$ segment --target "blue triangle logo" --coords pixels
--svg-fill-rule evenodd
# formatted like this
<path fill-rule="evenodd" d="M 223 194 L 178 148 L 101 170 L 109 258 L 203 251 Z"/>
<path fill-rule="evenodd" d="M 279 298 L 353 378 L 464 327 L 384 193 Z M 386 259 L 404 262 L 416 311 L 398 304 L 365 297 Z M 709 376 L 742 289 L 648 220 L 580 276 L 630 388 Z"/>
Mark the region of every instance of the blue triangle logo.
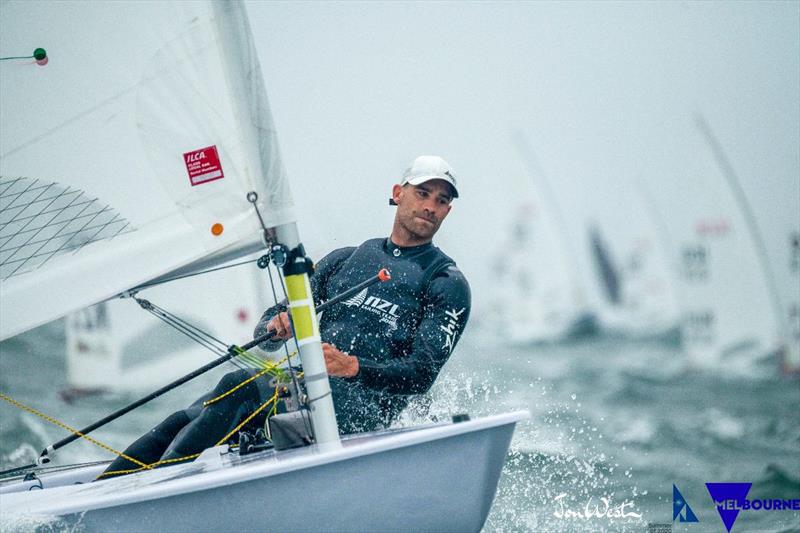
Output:
<path fill-rule="evenodd" d="M 689 505 L 683 497 L 677 487 L 673 483 L 673 522 L 679 517 L 679 522 L 700 522 Z"/>
<path fill-rule="evenodd" d="M 753 483 L 706 483 L 707 489 L 728 532 L 730 532 L 736 520 L 740 510 L 743 508 L 746 497 Z"/>

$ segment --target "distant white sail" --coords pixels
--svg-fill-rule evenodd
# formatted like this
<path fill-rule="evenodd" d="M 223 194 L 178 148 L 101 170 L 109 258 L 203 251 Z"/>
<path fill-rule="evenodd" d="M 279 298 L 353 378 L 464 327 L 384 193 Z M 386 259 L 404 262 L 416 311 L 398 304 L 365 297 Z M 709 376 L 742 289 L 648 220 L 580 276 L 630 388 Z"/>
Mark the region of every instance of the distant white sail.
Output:
<path fill-rule="evenodd" d="M 261 227 L 246 193 L 257 192 L 259 208 L 269 228 L 294 222 L 293 204 L 278 152 L 277 141 L 255 52 L 246 27 L 218 30 L 210 4 L 190 2 L 89 2 L 79 7 L 67 2 L 49 3 L 32 18 L 28 2 L 6 2 L 2 16 L 25 23 L 4 25 L 0 37 L 0 49 L 24 52 L 45 46 L 50 61 L 43 67 L 31 61 L 0 61 L 0 294 L 0 338 L 6 338 L 179 269 L 188 270 L 249 253 L 263 246 Z M 233 78 L 223 57 L 230 53 L 232 39 L 243 75 Z M 247 22 L 232 16 L 232 26 Z"/>
<path fill-rule="evenodd" d="M 696 152 L 687 182 L 694 185 L 681 200 L 681 210 L 688 215 L 680 219 L 684 222 L 676 234 L 680 257 L 683 300 L 685 304 L 682 333 L 684 345 L 691 362 L 697 366 L 715 366 L 728 363 L 746 364 L 776 354 L 786 348 L 781 333 L 781 317 L 774 307 L 769 277 L 759 251 L 758 237 L 748 226 L 746 215 L 714 154 L 702 140 L 698 140 Z"/>
<path fill-rule="evenodd" d="M 498 255 L 497 273 L 500 284 L 498 310 L 510 340 L 516 343 L 559 341 L 571 336 L 585 333 L 594 329 L 594 317 L 589 308 L 578 270 L 578 263 L 560 210 L 545 174 L 539 166 L 532 147 L 523 132 L 517 132 L 512 136 L 516 147 L 527 167 L 532 184 L 525 196 L 530 199 L 527 203 L 521 202 L 517 209 L 508 241 Z"/>
<path fill-rule="evenodd" d="M 595 270 L 605 303 L 598 308 L 598 318 L 601 328 L 610 333 L 638 339 L 660 337 L 678 332 L 679 312 L 667 261 L 658 250 L 655 230 L 646 213 L 640 211 L 640 217 L 635 221 L 634 239 L 618 239 L 612 243 L 606 240 L 598 223 L 593 223 L 589 229 L 589 238 Z"/>
<path fill-rule="evenodd" d="M 509 339 L 512 343 L 556 342 L 578 333 L 580 328 L 585 326 L 587 312 L 579 290 L 570 274 L 572 267 L 570 260 L 558 239 L 559 234 L 545 210 L 538 203 L 519 206 L 508 241 L 497 255 L 497 278 L 501 284 L 497 294 L 500 300 L 498 310 Z"/>

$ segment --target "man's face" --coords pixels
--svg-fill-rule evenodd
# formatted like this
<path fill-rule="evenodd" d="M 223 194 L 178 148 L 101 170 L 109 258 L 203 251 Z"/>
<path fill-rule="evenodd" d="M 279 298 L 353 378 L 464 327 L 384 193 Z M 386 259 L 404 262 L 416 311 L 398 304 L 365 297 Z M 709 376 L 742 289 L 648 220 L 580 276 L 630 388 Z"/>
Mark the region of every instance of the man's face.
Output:
<path fill-rule="evenodd" d="M 393 198 L 397 206 L 396 221 L 404 229 L 409 232 L 414 239 L 423 242 L 430 241 L 451 209 L 452 193 L 450 185 L 443 180 L 435 179 L 416 186 L 409 184 L 402 186 L 396 184 L 393 188 Z"/>

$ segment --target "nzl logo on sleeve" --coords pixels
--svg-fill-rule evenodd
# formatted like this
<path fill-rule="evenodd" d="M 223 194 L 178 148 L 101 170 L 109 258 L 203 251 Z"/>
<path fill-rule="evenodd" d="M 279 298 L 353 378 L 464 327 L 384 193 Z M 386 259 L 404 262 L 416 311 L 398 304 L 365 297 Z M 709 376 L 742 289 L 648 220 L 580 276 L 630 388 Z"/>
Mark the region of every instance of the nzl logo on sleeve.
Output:
<path fill-rule="evenodd" d="M 368 296 L 368 289 L 365 288 L 357 294 L 349 299 L 341 303 L 349 307 L 353 307 L 370 312 L 379 316 L 379 321 L 387 324 L 393 329 L 397 328 L 397 320 L 400 316 L 398 313 L 399 305 L 375 296 Z"/>

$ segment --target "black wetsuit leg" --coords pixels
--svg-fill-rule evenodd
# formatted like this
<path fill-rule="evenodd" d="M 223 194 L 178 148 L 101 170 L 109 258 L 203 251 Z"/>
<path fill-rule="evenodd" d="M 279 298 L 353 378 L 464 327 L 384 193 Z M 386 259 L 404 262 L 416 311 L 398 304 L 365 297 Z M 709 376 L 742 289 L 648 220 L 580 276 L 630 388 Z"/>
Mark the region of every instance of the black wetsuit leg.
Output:
<path fill-rule="evenodd" d="M 172 414 L 156 427 L 138 439 L 125 450 L 124 454 L 146 464 L 150 464 L 158 461 L 166 448 L 183 427 L 191 421 L 185 409 Z M 110 473 L 138 469 L 142 466 L 123 457 L 119 457 L 112 462 L 98 479 L 102 479 Z"/>
<path fill-rule="evenodd" d="M 165 460 L 176 459 L 198 453 L 209 447 L 214 446 L 247 417 L 258 409 L 274 392 L 274 387 L 269 384 L 270 375 L 260 377 L 221 399 L 205 407 L 185 425 L 175 437 L 160 459 Z M 210 397 L 215 397 L 229 391 L 253 375 L 251 370 L 240 370 L 225 375 L 220 381 Z M 247 428 L 263 427 L 269 409 L 264 409 L 247 424 Z M 231 439 L 237 439 L 234 434 Z"/>
<path fill-rule="evenodd" d="M 274 393 L 274 388 L 268 385 L 269 376 L 260 377 L 219 401 L 204 408 L 204 402 L 225 393 L 252 376 L 253 372 L 248 370 L 239 370 L 225 375 L 213 390 L 203 395 L 185 410 L 175 412 L 153 429 L 138 439 L 125 450 L 124 454 L 146 464 L 152 464 L 162 459 L 173 459 L 197 453 L 217 442 Z M 140 465 L 122 457 L 117 457 L 97 479 L 104 479 L 109 473 L 140 469 Z M 265 410 L 248 423 L 246 428 L 251 431 L 256 427 L 263 427 L 268 409 Z"/>

